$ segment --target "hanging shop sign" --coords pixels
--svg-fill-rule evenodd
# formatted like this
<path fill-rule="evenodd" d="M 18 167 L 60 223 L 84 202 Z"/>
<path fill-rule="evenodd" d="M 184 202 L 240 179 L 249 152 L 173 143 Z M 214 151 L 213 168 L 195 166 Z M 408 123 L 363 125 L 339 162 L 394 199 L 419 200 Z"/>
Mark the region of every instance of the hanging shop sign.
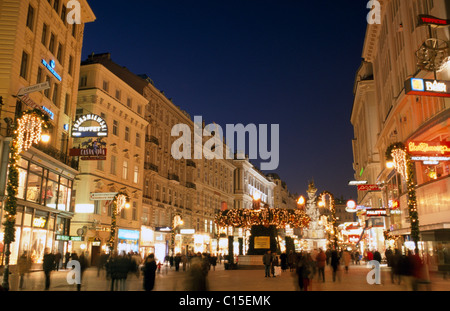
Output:
<path fill-rule="evenodd" d="M 428 141 L 423 142 L 417 141 L 411 141 L 407 143 L 408 152 L 413 156 L 450 156 L 450 142 L 446 141 L 438 141 L 440 142 Z"/>
<path fill-rule="evenodd" d="M 419 21 L 418 26 L 424 26 L 429 25 L 437 27 L 441 27 L 450 26 L 450 20 L 438 18 L 430 15 L 419 15 Z"/>
<path fill-rule="evenodd" d="M 81 148 L 76 148 L 70 149 L 69 156 L 79 156 L 81 160 L 106 160 L 106 154 L 107 150 L 105 147 L 107 142 L 103 142 L 101 137 L 94 141 L 92 138 L 87 141 L 81 143 Z"/>
<path fill-rule="evenodd" d="M 389 208 L 390 208 L 394 210 L 396 210 L 400 208 L 400 201 L 398 200 L 389 200 L 388 204 Z"/>
<path fill-rule="evenodd" d="M 56 61 L 52 60 L 48 63 L 45 59 L 42 59 L 42 63 L 47 69 L 48 70 L 60 81 L 62 80 L 60 75 L 55 71 L 55 62 Z"/>
<path fill-rule="evenodd" d="M 357 187 L 359 192 L 360 191 L 379 191 L 381 190 L 378 185 L 373 184 L 371 185 L 358 185 Z"/>
<path fill-rule="evenodd" d="M 108 136 L 108 128 L 106 122 L 100 116 L 93 114 L 87 114 L 79 117 L 74 123 L 72 127 L 72 137 L 104 137 Z"/>
<path fill-rule="evenodd" d="M 70 149 L 69 155 L 72 156 L 79 156 L 81 160 L 106 160 L 106 155 L 107 149 L 105 148 L 96 148 L 98 149 L 90 148 L 72 148 L 74 149 Z"/>
<path fill-rule="evenodd" d="M 435 96 L 440 97 L 450 97 L 450 81 L 435 80 L 416 78 L 411 78 L 405 81 L 405 91 L 407 95 Z"/>
<path fill-rule="evenodd" d="M 359 181 L 355 180 L 353 181 L 349 181 L 348 185 L 354 186 L 355 185 L 364 185 L 368 183 L 369 182 L 365 180 Z"/>
<path fill-rule="evenodd" d="M 104 193 L 90 193 L 90 200 L 105 200 L 109 201 L 114 199 L 114 197 L 119 193 L 117 192 L 106 192 Z"/>
<path fill-rule="evenodd" d="M 388 216 L 387 210 L 385 209 L 368 209 L 370 210 L 366 210 L 366 216 L 370 217 L 379 216 Z"/>
<path fill-rule="evenodd" d="M 60 235 L 56 235 L 55 238 L 55 240 L 62 241 L 83 241 L 83 238 L 80 236 L 76 236 Z"/>

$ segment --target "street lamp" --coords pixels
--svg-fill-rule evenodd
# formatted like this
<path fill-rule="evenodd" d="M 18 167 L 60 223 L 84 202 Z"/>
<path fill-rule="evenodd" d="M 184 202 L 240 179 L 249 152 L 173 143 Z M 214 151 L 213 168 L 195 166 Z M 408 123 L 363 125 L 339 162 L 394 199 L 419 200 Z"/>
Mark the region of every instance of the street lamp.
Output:
<path fill-rule="evenodd" d="M 7 191 L 4 209 L 5 214 L 3 223 L 4 227 L 5 265 L 2 286 L 5 290 L 9 290 L 9 265 L 11 250 L 11 243 L 15 241 L 15 228 L 17 209 L 17 195 L 19 183 L 19 174 L 17 166 L 20 159 L 20 153 L 29 149 L 34 144 L 39 143 L 43 128 L 47 126 L 48 116 L 38 109 L 23 112 L 22 117 L 19 118 L 14 125 L 13 129 L 10 152 L 8 172 Z"/>
<path fill-rule="evenodd" d="M 112 201 L 111 226 L 109 242 L 110 254 L 112 255 L 113 251 L 115 250 L 116 242 L 116 233 L 117 225 L 116 221 L 117 215 L 121 212 L 123 208 L 129 208 L 130 206 L 129 202 L 129 198 L 127 194 L 123 192 L 118 192 L 114 197 Z"/>

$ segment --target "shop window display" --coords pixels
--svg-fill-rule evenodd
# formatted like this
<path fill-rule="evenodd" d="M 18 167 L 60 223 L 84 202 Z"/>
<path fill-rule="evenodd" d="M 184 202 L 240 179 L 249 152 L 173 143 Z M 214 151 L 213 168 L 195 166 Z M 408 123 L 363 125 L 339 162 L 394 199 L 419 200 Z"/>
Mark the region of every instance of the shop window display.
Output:
<path fill-rule="evenodd" d="M 24 169 L 19 167 L 18 170 L 19 174 L 19 178 L 17 198 L 21 199 L 25 199 L 25 194 L 27 179 L 27 171 Z"/>
<path fill-rule="evenodd" d="M 27 186 L 28 184 L 26 195 L 26 199 L 27 201 L 31 201 L 37 203 L 39 203 L 40 196 L 41 190 L 42 177 L 30 173 L 28 179 Z"/>

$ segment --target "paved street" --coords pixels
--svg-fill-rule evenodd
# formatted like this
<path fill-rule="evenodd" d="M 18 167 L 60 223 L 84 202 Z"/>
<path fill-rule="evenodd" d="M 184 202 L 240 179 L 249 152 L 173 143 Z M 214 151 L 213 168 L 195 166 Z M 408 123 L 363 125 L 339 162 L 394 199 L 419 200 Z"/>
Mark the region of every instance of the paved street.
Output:
<path fill-rule="evenodd" d="M 225 270 L 223 265 L 218 265 L 215 271 L 211 270 L 208 274 L 208 283 L 210 291 L 296 291 L 296 276 L 288 271 L 275 278 L 264 278 L 264 271 L 259 269 L 247 270 Z M 325 282 L 319 282 L 315 278 L 312 283 L 312 291 L 405 291 L 410 290 L 404 282 L 400 285 L 390 283 L 389 268 L 382 267 L 380 286 L 367 284 L 366 277 L 370 270 L 365 265 L 351 265 L 348 273 L 341 271 L 336 282 L 332 282 L 332 273 L 328 266 L 325 272 Z M 184 291 L 189 280 L 189 273 L 181 268 L 178 272 L 174 269 L 163 269 L 161 273 L 157 273 L 154 291 Z M 110 286 L 103 272 L 98 278 L 96 268 L 89 268 L 84 274 L 81 291 L 110 291 Z M 52 273 L 50 291 L 76 291 L 76 285 L 68 285 L 67 280 L 68 270 L 62 270 Z M 25 291 L 44 291 L 44 273 L 40 271 L 31 273 L 25 282 Z M 444 291 L 450 290 L 450 278 L 446 280 L 440 275 L 432 274 L 430 286 L 421 285 L 419 290 Z M 126 291 L 142 291 L 142 279 L 130 274 L 126 283 Z M 18 275 L 11 275 L 11 290 L 18 291 Z"/>

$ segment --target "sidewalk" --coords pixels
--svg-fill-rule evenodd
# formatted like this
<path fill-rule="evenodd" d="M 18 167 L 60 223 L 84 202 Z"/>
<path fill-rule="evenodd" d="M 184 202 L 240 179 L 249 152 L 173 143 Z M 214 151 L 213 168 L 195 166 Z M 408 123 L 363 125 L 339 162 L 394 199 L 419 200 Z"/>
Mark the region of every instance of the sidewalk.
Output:
<path fill-rule="evenodd" d="M 288 271 L 283 272 L 280 276 L 273 278 L 264 278 L 264 270 L 225 270 L 223 265 L 218 265 L 215 271 L 209 271 L 207 279 L 210 291 L 298 291 L 296 274 Z M 369 285 L 366 278 L 370 269 L 363 265 L 351 265 L 348 274 L 341 270 L 336 281 L 332 281 L 332 272 L 328 266 L 325 270 L 325 282 L 319 282 L 316 277 L 312 282 L 312 291 L 402 291 L 411 290 L 404 281 L 401 285 L 391 283 L 390 270 L 386 267 L 382 267 L 381 278 L 381 285 Z M 174 268 L 163 270 L 156 274 L 154 291 L 184 291 L 186 283 L 189 279 L 189 272 L 181 270 L 176 272 Z M 106 279 L 104 269 L 98 278 L 95 266 L 86 270 L 83 277 L 81 291 L 110 291 L 110 282 Z M 52 271 L 50 291 L 77 291 L 76 285 L 68 284 L 67 279 L 69 270 Z M 25 291 L 44 291 L 44 272 L 31 272 L 25 282 Z M 450 291 L 450 279 L 444 280 L 443 275 L 432 274 L 430 287 L 420 286 L 418 290 L 445 291 Z M 142 291 L 143 280 L 142 276 L 138 277 L 133 274 L 129 274 L 126 283 L 126 291 Z M 11 274 L 10 279 L 10 285 L 11 291 L 18 291 L 18 274 Z"/>

